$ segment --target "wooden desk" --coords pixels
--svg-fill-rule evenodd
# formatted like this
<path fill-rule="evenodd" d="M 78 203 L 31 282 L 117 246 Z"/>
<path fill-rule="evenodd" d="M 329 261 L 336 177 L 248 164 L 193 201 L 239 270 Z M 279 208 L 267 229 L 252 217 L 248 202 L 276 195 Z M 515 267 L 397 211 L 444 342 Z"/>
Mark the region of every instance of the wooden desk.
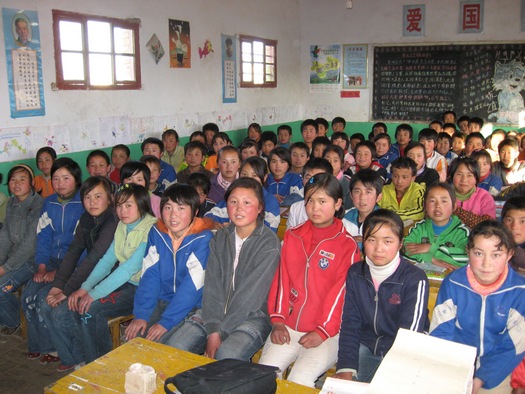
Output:
<path fill-rule="evenodd" d="M 157 373 L 157 389 L 154 393 L 164 393 L 164 380 L 182 371 L 212 362 L 211 359 L 140 338 L 136 338 L 91 363 L 57 381 L 44 389 L 44 393 L 124 393 L 125 374 L 131 364 L 139 362 L 153 367 Z M 303 394 L 318 393 L 318 390 L 286 381 L 278 379 L 277 393 L 292 393 Z M 77 389 L 70 388 L 71 385 L 77 385 Z"/>

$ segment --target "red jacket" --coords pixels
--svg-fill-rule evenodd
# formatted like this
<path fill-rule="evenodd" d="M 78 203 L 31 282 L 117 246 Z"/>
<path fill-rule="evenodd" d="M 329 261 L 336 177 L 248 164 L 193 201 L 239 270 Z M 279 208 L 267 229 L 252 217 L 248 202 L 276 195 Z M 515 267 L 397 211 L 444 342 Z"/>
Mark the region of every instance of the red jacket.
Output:
<path fill-rule="evenodd" d="M 316 331 L 324 339 L 334 336 L 339 333 L 345 293 L 347 271 L 352 264 L 360 260 L 360 256 L 356 242 L 346 230 L 340 219 L 334 219 L 329 236 L 322 240 L 308 256 L 312 239 L 312 233 L 319 231 L 310 220 L 286 232 L 284 237 L 279 268 L 274 278 L 270 289 L 268 307 L 272 323 L 282 322 L 289 327 L 300 332 Z"/>

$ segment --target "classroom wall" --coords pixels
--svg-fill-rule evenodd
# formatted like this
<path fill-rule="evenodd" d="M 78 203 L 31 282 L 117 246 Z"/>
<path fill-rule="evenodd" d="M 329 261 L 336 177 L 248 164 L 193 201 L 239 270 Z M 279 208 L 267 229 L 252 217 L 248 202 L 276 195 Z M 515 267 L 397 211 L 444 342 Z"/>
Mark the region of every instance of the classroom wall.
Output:
<path fill-rule="evenodd" d="M 371 100 L 373 81 L 373 46 L 383 44 L 416 44 L 443 43 L 448 44 L 488 42 L 523 42 L 525 35 L 520 29 L 521 0 L 484 0 L 485 17 L 484 22 L 484 32 L 480 34 L 459 34 L 459 0 L 424 0 L 411 2 L 404 0 L 353 0 L 353 9 L 346 9 L 346 0 L 334 0 L 320 2 L 316 0 L 301 0 L 300 36 L 301 48 L 301 96 L 306 115 L 324 115 L 328 120 L 336 116 L 342 116 L 347 120 L 358 122 L 366 122 L 371 120 Z M 366 89 L 354 89 L 360 91 L 360 98 L 340 98 L 339 92 L 321 93 L 310 93 L 309 84 L 310 54 L 310 45 L 327 45 L 329 44 L 369 44 L 368 63 L 369 84 Z M 426 28 L 424 37 L 402 37 L 402 19 L 403 5 L 426 4 Z"/>

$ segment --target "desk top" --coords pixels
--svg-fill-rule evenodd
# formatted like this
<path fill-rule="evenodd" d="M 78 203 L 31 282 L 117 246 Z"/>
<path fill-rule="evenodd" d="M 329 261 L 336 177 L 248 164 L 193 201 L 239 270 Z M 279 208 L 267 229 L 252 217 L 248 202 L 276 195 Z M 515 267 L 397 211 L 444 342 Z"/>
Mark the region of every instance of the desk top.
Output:
<path fill-rule="evenodd" d="M 136 338 L 78 370 L 73 372 L 44 389 L 44 393 L 124 393 L 125 374 L 131 364 L 139 362 L 153 367 L 157 373 L 157 389 L 155 393 L 164 393 L 164 381 L 180 372 L 212 362 L 211 359 L 140 338 Z M 318 390 L 283 380 L 278 379 L 277 393 L 292 393 L 303 394 L 318 393 Z"/>

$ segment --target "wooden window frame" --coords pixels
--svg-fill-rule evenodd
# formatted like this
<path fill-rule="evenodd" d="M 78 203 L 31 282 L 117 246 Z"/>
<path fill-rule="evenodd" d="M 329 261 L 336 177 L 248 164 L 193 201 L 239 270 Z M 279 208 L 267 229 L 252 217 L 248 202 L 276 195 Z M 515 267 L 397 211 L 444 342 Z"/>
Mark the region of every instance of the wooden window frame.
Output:
<path fill-rule="evenodd" d="M 277 88 L 277 47 L 278 41 L 254 36 L 241 35 L 239 36 L 240 46 L 240 73 L 241 71 L 240 80 L 240 88 Z M 244 72 L 243 67 L 243 63 L 242 42 L 249 42 L 253 45 L 253 41 L 258 41 L 263 43 L 264 45 L 273 46 L 274 48 L 274 81 L 266 81 L 266 73 L 264 76 L 265 81 L 261 84 L 257 84 L 253 82 L 253 59 L 251 63 L 252 65 L 252 81 L 245 82 L 243 79 Z M 264 57 L 263 64 L 263 68 L 267 64 Z"/>
<path fill-rule="evenodd" d="M 138 90 L 142 88 L 141 82 L 140 51 L 139 34 L 140 20 L 127 20 L 58 10 L 52 9 L 56 75 L 56 85 L 59 90 Z M 114 50 L 113 41 L 111 50 L 112 60 L 112 71 L 114 82 L 112 85 L 107 85 L 103 86 L 90 84 L 89 77 L 88 46 L 84 45 L 83 51 L 85 76 L 85 80 L 64 80 L 63 73 L 60 39 L 59 24 L 60 21 L 68 21 L 82 23 L 82 37 L 84 42 L 87 42 L 87 21 L 94 21 L 107 22 L 111 24 L 111 34 L 113 34 L 113 28 L 116 27 L 133 30 L 134 39 L 134 59 L 135 81 L 115 81 L 115 55 L 119 55 Z"/>

